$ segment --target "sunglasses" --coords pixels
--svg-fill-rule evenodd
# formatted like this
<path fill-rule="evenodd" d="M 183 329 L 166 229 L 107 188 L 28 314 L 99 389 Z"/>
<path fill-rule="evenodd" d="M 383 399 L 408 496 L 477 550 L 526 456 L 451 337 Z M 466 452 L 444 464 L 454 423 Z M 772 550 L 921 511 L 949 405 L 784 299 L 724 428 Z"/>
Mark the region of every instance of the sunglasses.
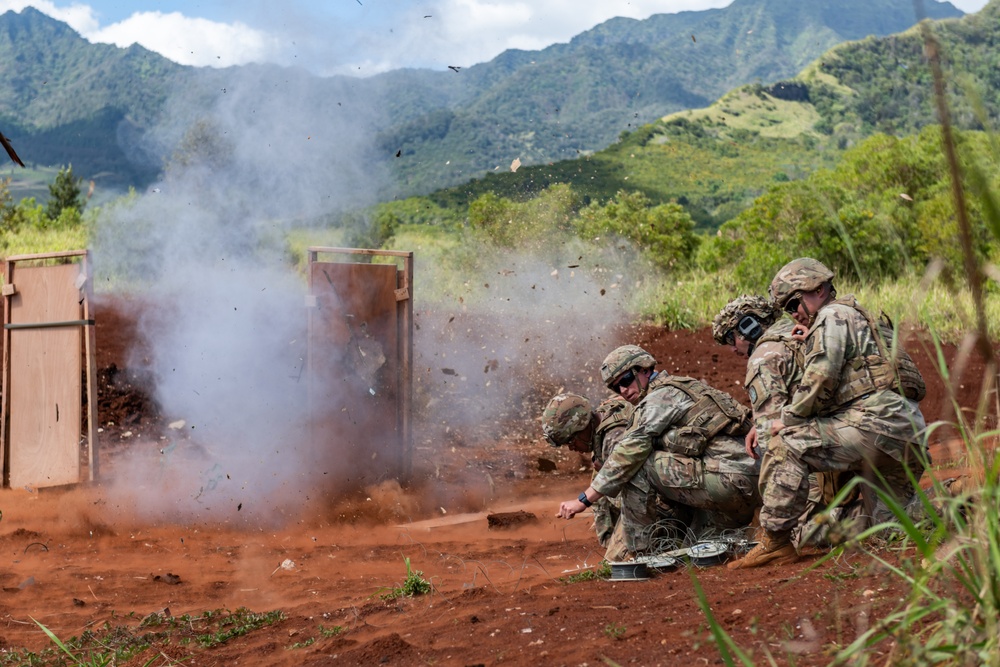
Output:
<path fill-rule="evenodd" d="M 622 389 L 629 387 L 635 382 L 636 378 L 634 370 L 630 370 L 619 378 L 614 384 L 612 388 L 618 393 L 620 394 Z"/>
<path fill-rule="evenodd" d="M 801 303 L 801 294 L 796 294 L 785 303 L 783 310 L 787 313 L 792 314 L 796 313 Z"/>

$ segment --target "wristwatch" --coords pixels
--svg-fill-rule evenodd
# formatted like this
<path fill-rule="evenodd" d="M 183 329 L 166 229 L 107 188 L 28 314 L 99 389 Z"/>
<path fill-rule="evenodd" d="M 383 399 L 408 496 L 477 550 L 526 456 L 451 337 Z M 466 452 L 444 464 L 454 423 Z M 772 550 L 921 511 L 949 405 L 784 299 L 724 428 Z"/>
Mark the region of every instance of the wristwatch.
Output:
<path fill-rule="evenodd" d="M 578 499 L 585 507 L 591 507 L 592 503 L 587 497 L 585 492 L 581 492 Z"/>

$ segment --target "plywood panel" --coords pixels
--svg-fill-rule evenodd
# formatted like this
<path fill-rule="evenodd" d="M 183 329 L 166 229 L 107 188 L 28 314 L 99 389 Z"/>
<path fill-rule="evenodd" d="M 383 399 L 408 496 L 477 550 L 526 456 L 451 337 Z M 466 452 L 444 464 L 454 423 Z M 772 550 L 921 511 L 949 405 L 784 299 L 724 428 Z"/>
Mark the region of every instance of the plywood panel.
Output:
<path fill-rule="evenodd" d="M 398 419 L 399 401 L 399 383 L 397 338 L 396 265 L 316 262 L 310 265 L 310 283 L 317 303 L 311 314 L 310 339 L 310 400 L 313 416 L 314 441 L 341 485 L 362 486 L 400 474 L 403 451 Z"/>
<path fill-rule="evenodd" d="M 81 326 L 68 326 L 55 328 L 11 330 L 9 340 L 9 484 L 14 488 L 26 486 L 39 487 L 76 483 L 80 476 L 79 442 L 81 434 L 82 390 Z M 56 266 L 16 267 L 11 278 L 18 292 L 11 297 L 9 322 L 16 324 L 74 321 L 81 318 L 80 293 L 75 284 L 81 269 L 76 263 Z"/>

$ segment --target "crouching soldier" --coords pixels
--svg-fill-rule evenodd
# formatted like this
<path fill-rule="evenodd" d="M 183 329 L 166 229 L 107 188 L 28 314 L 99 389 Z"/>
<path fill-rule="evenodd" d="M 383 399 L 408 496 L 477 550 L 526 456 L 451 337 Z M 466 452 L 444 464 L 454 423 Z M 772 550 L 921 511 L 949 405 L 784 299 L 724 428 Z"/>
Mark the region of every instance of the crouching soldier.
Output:
<path fill-rule="evenodd" d="M 619 397 L 608 398 L 594 409 L 585 397 L 571 393 L 561 393 L 552 398 L 544 410 L 541 421 L 543 434 L 549 444 L 556 448 L 566 444 L 570 450 L 584 454 L 590 454 L 595 476 L 626 430 L 633 411 L 633 405 Z M 593 503 L 595 528 L 600 545 L 606 548 L 605 559 L 611 562 L 623 560 L 626 556 L 626 548 L 620 522 L 620 504 L 618 498 L 602 498 Z"/>
<path fill-rule="evenodd" d="M 743 439 L 750 427 L 750 412 L 726 394 L 696 380 L 655 371 L 656 360 L 639 346 L 627 345 L 615 349 L 602 363 L 601 372 L 604 383 L 636 407 L 629 427 L 587 489 L 577 499 L 561 503 L 558 516 L 569 519 L 604 496 L 619 496 L 626 544 L 633 555 L 645 555 L 655 551 L 652 529 L 658 518 L 658 500 L 682 510 L 696 510 L 702 525 L 691 528 L 736 528 L 748 525 L 761 501 L 757 487 L 760 462 L 745 456 Z"/>
<path fill-rule="evenodd" d="M 767 297 L 743 295 L 727 304 L 713 320 L 713 336 L 719 344 L 730 346 L 737 355 L 748 359 L 744 385 L 752 406 L 754 426 L 746 438 L 746 451 L 749 456 L 761 459 L 761 481 L 770 478 L 770 468 L 782 455 L 771 450 L 781 442 L 770 437 L 770 424 L 779 418 L 781 410 L 789 401 L 802 376 L 801 365 L 804 361 L 801 342 L 792 336 L 792 331 L 797 325 L 793 320 L 781 317 L 781 312 Z M 812 473 L 809 478 L 809 491 L 807 504 L 792 537 L 793 544 L 800 549 L 807 544 L 823 547 L 829 523 L 823 519 L 812 521 L 833 499 L 851 473 Z M 862 510 L 858 492 L 840 502 L 833 514 L 838 519 Z M 762 483 L 759 492 L 765 492 Z"/>
<path fill-rule="evenodd" d="M 770 448 L 780 454 L 763 475 L 764 493 L 760 521 L 764 531 L 762 541 L 741 560 L 729 563 L 730 568 L 757 567 L 794 552 L 790 536 L 807 504 L 809 472 L 855 471 L 905 505 L 914 492 L 910 477 L 919 478 L 926 460 L 922 440 L 925 422 L 917 403 L 925 392 L 923 381 L 908 355 L 890 352 L 886 343 L 892 335 L 851 297 L 837 300 L 832 271 L 813 258 L 795 259 L 778 271 L 770 287 L 772 300 L 809 331 L 804 342 L 802 378 L 769 430 L 778 442 Z M 877 522 L 885 518 L 885 508 L 875 504 L 869 512 Z"/>

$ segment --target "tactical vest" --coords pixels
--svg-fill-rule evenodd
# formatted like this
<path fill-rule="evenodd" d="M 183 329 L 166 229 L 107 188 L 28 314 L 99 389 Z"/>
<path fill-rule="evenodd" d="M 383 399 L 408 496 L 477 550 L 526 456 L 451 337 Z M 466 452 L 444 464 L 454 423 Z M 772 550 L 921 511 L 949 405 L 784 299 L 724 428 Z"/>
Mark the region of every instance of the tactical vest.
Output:
<path fill-rule="evenodd" d="M 704 433 L 705 440 L 710 440 L 718 435 L 743 436 L 747 434 L 752 426 L 750 411 L 726 393 L 692 378 L 679 376 L 672 376 L 661 372 L 649 385 L 649 392 L 661 387 L 670 386 L 684 393 L 694 404 L 684 414 L 681 419 L 683 427 L 694 428 Z"/>
<path fill-rule="evenodd" d="M 789 352 L 793 359 L 794 364 L 801 369 L 804 365 L 804 356 L 801 349 L 801 345 L 795 344 L 788 333 L 783 334 L 769 333 L 774 327 L 770 327 L 755 343 L 755 347 L 767 342 L 777 342 L 782 344 Z M 752 372 L 748 374 L 745 380 L 745 386 L 752 405 L 753 412 L 757 413 L 770 395 L 764 388 L 760 377 L 759 368 L 755 367 Z M 786 387 L 789 396 L 794 392 L 795 387 Z"/>
<path fill-rule="evenodd" d="M 600 419 L 600 421 L 596 429 L 596 433 L 598 437 L 603 437 L 603 435 L 612 429 L 619 426 L 628 426 L 631 415 L 631 404 L 621 398 L 614 397 L 604 401 L 597 407 L 596 411 Z"/>
<path fill-rule="evenodd" d="M 632 405 L 624 399 L 619 397 L 609 397 L 596 407 L 595 411 L 600 421 L 595 429 L 592 444 L 593 460 L 600 465 L 604 464 L 603 451 L 603 446 L 605 435 L 616 427 L 623 427 L 627 428 L 631 420 L 632 410 Z"/>
<path fill-rule="evenodd" d="M 839 386 L 833 400 L 834 405 L 844 405 L 858 398 L 876 391 L 888 389 L 900 394 L 911 400 L 920 401 L 926 396 L 926 385 L 917 367 L 901 345 L 897 345 L 895 357 L 887 349 L 885 341 L 893 339 L 893 324 L 883 312 L 877 322 L 851 295 L 831 302 L 851 307 L 862 315 L 866 321 L 879 350 L 878 354 L 855 358 L 844 368 Z"/>

